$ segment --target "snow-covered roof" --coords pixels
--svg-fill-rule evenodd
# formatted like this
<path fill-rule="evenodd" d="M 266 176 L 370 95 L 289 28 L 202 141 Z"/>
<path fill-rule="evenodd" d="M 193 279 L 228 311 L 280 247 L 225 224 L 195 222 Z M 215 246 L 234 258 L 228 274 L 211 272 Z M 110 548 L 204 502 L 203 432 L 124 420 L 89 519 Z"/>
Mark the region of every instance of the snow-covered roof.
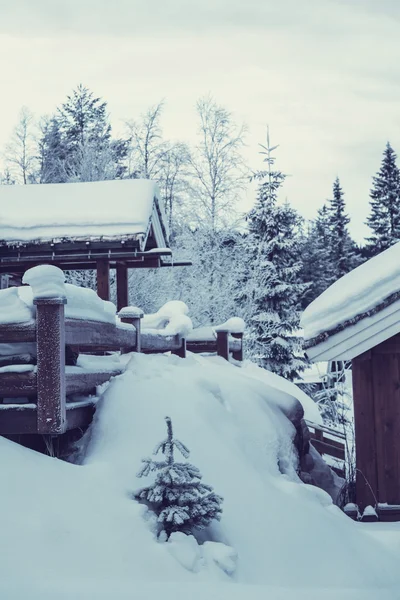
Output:
<path fill-rule="evenodd" d="M 319 361 L 341 359 L 351 359 L 372 348 L 400 332 L 400 242 L 368 261 L 337 281 L 307 307 L 302 316 L 301 322 L 306 342 L 307 354 L 312 361 Z"/>
<path fill-rule="evenodd" d="M 135 179 L 122 180 L 80 183 L 0 186 L 0 240 L 8 244 L 15 243 L 21 244 L 58 239 L 94 239 L 127 237 L 145 240 L 152 224 L 158 247 L 166 247 L 167 225 L 158 188 L 154 181 Z"/>

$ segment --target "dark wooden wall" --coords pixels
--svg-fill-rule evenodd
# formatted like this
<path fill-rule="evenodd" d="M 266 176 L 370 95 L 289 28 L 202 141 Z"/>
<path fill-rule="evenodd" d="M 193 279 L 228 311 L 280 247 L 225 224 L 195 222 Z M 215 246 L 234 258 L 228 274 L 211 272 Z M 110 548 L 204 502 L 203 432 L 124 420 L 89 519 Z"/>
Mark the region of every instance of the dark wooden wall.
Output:
<path fill-rule="evenodd" d="M 367 505 L 375 506 L 377 502 L 400 505 L 400 333 L 352 360 L 356 449 L 356 492 L 357 502 L 362 510 Z"/>

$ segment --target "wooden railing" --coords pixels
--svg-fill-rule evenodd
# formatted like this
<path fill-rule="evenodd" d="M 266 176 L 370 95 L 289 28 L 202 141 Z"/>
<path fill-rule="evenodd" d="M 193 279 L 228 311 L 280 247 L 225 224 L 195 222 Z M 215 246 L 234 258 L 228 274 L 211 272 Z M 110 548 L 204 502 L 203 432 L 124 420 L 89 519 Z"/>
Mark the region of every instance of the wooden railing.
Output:
<path fill-rule="evenodd" d="M 337 465 L 329 465 L 339 476 L 344 477 L 345 473 L 345 435 L 342 433 L 334 429 L 307 421 L 306 421 L 310 434 L 310 440 L 314 448 L 323 456 L 329 456 L 337 461 Z"/>
<path fill-rule="evenodd" d="M 226 330 L 218 331 L 215 343 L 192 340 L 188 345 L 181 335 L 166 335 L 150 333 L 141 329 L 142 312 L 135 308 L 125 309 L 120 313 L 123 326 L 95 321 L 64 318 L 65 297 L 50 298 L 35 298 L 36 310 L 36 320 L 27 323 L 0 325 L 0 343 L 34 343 L 36 347 L 37 364 L 24 370 L 0 369 L 0 415 L 0 435 L 33 433 L 59 435 L 71 429 L 86 427 L 92 419 L 94 407 L 90 400 L 70 401 L 69 396 L 94 394 L 97 387 L 121 373 L 121 369 L 105 370 L 87 369 L 65 366 L 66 347 L 77 353 L 96 353 L 110 351 L 156 353 L 171 352 L 184 358 L 188 349 L 193 352 L 215 352 L 228 361 L 230 354 L 237 360 L 243 359 L 242 336 L 236 338 Z M 12 398 L 26 398 L 28 403 L 12 402 Z"/>

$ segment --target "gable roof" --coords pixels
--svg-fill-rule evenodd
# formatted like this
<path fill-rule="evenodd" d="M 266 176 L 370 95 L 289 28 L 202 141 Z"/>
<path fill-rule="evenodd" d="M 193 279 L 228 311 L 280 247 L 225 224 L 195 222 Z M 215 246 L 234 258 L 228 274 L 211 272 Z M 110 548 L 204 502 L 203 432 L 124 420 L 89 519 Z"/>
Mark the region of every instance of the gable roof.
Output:
<path fill-rule="evenodd" d="M 151 228 L 157 247 L 167 247 L 168 229 L 158 187 L 153 181 L 134 179 L 81 183 L 47 184 L 8 186 L 0 186 L 0 245 L 17 246 L 51 241 L 68 240 L 137 239 L 142 251 Z"/>
<path fill-rule="evenodd" d="M 350 272 L 336 282 L 307 307 L 302 316 L 301 323 L 304 329 L 307 356 L 314 361 L 344 359 L 351 359 L 372 348 L 400 332 L 400 242 Z"/>

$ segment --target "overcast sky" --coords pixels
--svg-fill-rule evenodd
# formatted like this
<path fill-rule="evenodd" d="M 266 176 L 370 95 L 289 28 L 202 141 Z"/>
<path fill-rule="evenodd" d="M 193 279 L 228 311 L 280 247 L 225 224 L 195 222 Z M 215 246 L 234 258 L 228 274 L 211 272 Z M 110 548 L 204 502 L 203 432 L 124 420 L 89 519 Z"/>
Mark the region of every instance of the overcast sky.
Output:
<path fill-rule="evenodd" d="M 0 78 L 1 82 L 0 147 L 6 142 L 17 119 L 20 107 L 25 104 L 37 115 L 51 113 L 80 81 L 108 101 L 113 125 L 118 131 L 124 119 L 133 118 L 150 106 L 165 97 L 164 131 L 168 138 L 193 140 L 196 129 L 194 106 L 197 98 L 209 92 L 249 127 L 246 153 L 253 169 L 261 166 L 256 144 L 264 141 L 266 125 L 270 126 L 272 143 L 281 145 L 277 151 L 277 166 L 289 175 L 284 192 L 290 201 L 307 219 L 313 217 L 318 207 L 330 196 L 333 179 L 339 175 L 345 191 L 354 235 L 360 240 L 366 232 L 364 222 L 369 210 L 368 195 L 372 176 L 379 167 L 383 148 L 388 139 L 400 153 L 400 2 L 395 0 L 58 0 L 0 0 Z M 252 197 L 242 203 L 246 209 Z"/>

